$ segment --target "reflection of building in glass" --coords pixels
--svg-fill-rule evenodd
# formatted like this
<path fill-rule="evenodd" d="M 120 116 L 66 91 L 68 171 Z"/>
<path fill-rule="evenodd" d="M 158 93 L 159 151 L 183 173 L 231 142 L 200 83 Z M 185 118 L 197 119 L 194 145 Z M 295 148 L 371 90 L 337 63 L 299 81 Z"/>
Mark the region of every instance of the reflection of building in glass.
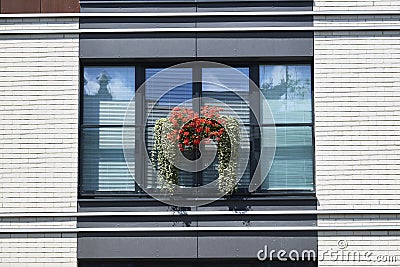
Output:
<path fill-rule="evenodd" d="M 109 84 L 112 79 L 112 78 L 104 69 L 96 78 L 98 83 L 100 86 L 98 93 L 98 96 L 99 100 L 112 100 L 111 91 L 111 89 L 109 89 Z"/>
<path fill-rule="evenodd" d="M 87 178 L 83 182 L 82 186 L 85 190 L 93 192 L 102 191 L 106 192 L 116 190 L 132 191 L 134 187 L 134 181 L 126 167 L 122 146 L 122 123 L 129 101 L 115 99 L 112 94 L 118 95 L 121 98 L 120 88 L 116 84 L 111 82 L 113 78 L 106 69 L 96 68 L 96 72 L 90 72 L 86 77 L 96 80 L 98 87 L 97 93 L 92 89 L 85 90 L 84 101 L 84 109 L 89 112 L 84 112 L 84 121 L 87 121 L 88 127 L 85 131 L 83 137 L 84 142 L 83 149 L 83 154 L 88 156 L 83 158 L 82 171 Z M 84 86 L 88 84 L 87 78 L 84 78 Z M 124 97 L 128 99 L 129 95 Z"/>

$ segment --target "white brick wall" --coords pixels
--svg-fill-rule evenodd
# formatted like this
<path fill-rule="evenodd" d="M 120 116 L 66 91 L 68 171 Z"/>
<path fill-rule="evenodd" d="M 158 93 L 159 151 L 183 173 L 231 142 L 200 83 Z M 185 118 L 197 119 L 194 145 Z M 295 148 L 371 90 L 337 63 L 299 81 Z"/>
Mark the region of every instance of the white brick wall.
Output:
<path fill-rule="evenodd" d="M 0 35 L 0 213 L 19 212 L 77 212 L 78 123 L 79 57 L 79 37 L 75 35 Z M 76 266 L 76 234 L 0 234 L 0 266 Z M 1 19 L 0 30 L 37 29 L 78 29 L 78 19 Z M 46 227 L 69 228 L 76 226 L 76 218 L 13 218 L 9 219 L 3 218 L 0 222 L 0 228 L 42 228 Z"/>
<path fill-rule="evenodd" d="M 315 16 L 314 25 L 317 26 L 332 26 L 330 27 L 347 26 L 351 27 L 358 26 L 394 26 L 398 25 L 400 19 L 399 15 L 343 15 L 341 16 Z M 347 12 L 343 12 L 344 14 Z"/>
<path fill-rule="evenodd" d="M 400 256 L 398 248 L 400 247 L 400 231 L 362 231 L 358 232 L 321 232 L 319 235 L 319 244 L 318 248 L 319 259 L 318 266 L 356 266 L 360 267 L 367 266 L 375 266 L 379 267 L 388 266 L 400 266 Z"/>
<path fill-rule="evenodd" d="M 341 10 L 339 11 L 346 10 L 352 11 L 357 10 L 363 11 L 370 10 L 396 10 L 400 9 L 400 0 L 368 0 L 370 1 L 362 0 L 315 0 L 314 3 L 314 10 L 318 11 Z"/>
<path fill-rule="evenodd" d="M 400 32 L 349 32 L 345 33 L 325 32 L 315 33 L 315 119 L 317 190 L 320 207 L 324 209 L 400 209 L 400 155 L 399 151 L 400 139 Z"/>
<path fill-rule="evenodd" d="M 363 31 L 333 32 L 323 31 L 315 33 L 314 45 L 315 91 L 316 180 L 317 196 L 319 203 L 318 209 L 400 209 L 400 67 L 400 31 Z M 400 266 L 400 231 L 320 231 L 319 236 L 319 266 Z M 400 225 L 400 215 L 372 215 L 318 215 L 318 226 L 343 226 Z M 317 16 L 314 23 L 317 26 L 353 26 L 400 25 L 398 16 Z M 400 8 L 400 1 L 336 1 L 323 0 L 315 2 L 315 10 L 391 10 Z M 371 253 L 370 262 L 364 257 L 360 261 L 354 259 L 323 257 L 323 252 L 328 251 L 351 251 L 362 254 L 366 252 Z M 338 240 L 345 240 L 349 246 L 344 249 L 339 249 L 337 244 Z"/>

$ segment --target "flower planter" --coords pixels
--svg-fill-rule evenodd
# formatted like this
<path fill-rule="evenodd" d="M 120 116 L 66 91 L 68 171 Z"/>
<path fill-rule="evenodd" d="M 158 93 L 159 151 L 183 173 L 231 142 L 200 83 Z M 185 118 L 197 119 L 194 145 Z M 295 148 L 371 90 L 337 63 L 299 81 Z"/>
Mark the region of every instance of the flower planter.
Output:
<path fill-rule="evenodd" d="M 199 150 L 197 149 L 183 149 L 185 150 L 181 151 L 183 155 L 186 159 L 194 161 L 200 158 L 201 154 Z"/>
<path fill-rule="evenodd" d="M 213 107 L 206 107 L 202 108 L 200 116 L 191 109 L 185 108 L 174 108 L 170 117 L 157 120 L 155 127 L 154 136 L 155 144 L 152 153 L 152 158 L 153 166 L 157 167 L 158 181 L 161 188 L 172 193 L 175 191 L 175 185 L 179 185 L 179 170 L 174 164 L 177 148 L 181 151 L 184 157 L 193 161 L 199 159 L 201 155 L 199 148 L 201 140 L 213 140 L 217 145 L 218 149 L 217 153 L 218 161 L 218 188 L 220 192 L 229 193 L 233 191 L 237 182 L 237 160 L 240 138 L 239 123 L 235 118 L 220 115 L 221 108 Z"/>

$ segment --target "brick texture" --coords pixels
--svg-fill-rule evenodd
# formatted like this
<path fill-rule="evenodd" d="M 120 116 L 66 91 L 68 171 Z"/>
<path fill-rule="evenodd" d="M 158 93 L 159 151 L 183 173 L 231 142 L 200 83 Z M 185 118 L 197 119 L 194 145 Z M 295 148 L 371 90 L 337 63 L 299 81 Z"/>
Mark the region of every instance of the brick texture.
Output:
<path fill-rule="evenodd" d="M 69 13 L 73 12 L 75 13 L 80 12 L 80 7 L 79 0 L 0 0 L 0 7 L 1 13 L 53 13 Z"/>
<path fill-rule="evenodd" d="M 33 212 L 77 212 L 78 137 L 79 46 L 79 37 L 75 35 L 0 35 L 0 213 Z M 76 266 L 76 234 L 0 234 L 0 266 Z M 0 21 L 0 30 L 31 29 L 75 29 L 80 26 L 76 19 L 9 19 Z M 0 228 L 72 228 L 76 227 L 76 218 L 3 218 L 0 222 Z"/>
<path fill-rule="evenodd" d="M 398 249 L 400 246 L 400 231 L 365 231 L 361 232 L 319 232 L 319 243 L 318 250 L 319 259 L 318 266 L 355 266 L 359 267 L 368 266 L 377 266 L 381 267 L 386 266 L 400 266 L 400 255 Z"/>
<path fill-rule="evenodd" d="M 400 143 L 400 108 L 398 104 L 400 100 L 400 32 L 383 31 L 377 32 L 323 32 L 315 34 L 315 120 L 317 192 L 321 209 L 400 209 L 400 154 L 398 150 Z"/>
<path fill-rule="evenodd" d="M 360 0 L 315 0 L 314 3 L 314 10 L 321 11 L 337 10 L 344 11 L 353 11 L 357 10 L 361 11 L 372 10 L 396 10 L 400 9 L 400 2 L 397 0 L 372 0 L 368 1 Z"/>
<path fill-rule="evenodd" d="M 319 204 L 318 209 L 400 209 L 400 104 L 400 31 L 326 31 L 316 32 L 314 41 L 315 97 L 316 187 Z M 365 231 L 320 231 L 318 240 L 319 258 L 319 266 L 400 266 L 400 231 Z M 329 215 L 318 216 L 318 226 L 400 226 L 400 215 L 364 214 L 362 215 Z M 351 26 L 400 25 L 398 16 L 317 16 L 314 23 L 317 26 Z M 386 10 L 399 9 L 400 1 L 335 1 L 323 0 L 315 2 L 315 10 Z M 367 253 L 370 257 L 353 258 L 333 257 L 321 255 L 328 250 L 346 254 L 350 252 L 363 255 Z M 338 242 L 347 243 L 347 247 L 340 248 Z"/>

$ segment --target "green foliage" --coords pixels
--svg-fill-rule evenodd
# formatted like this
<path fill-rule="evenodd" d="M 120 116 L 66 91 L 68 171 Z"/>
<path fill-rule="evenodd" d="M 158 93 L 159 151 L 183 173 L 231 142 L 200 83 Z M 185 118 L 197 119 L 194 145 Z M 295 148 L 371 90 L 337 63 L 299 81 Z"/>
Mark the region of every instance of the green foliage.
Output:
<path fill-rule="evenodd" d="M 170 119 L 166 118 L 158 119 L 155 126 L 154 137 L 155 142 L 151 156 L 153 165 L 158 171 L 158 184 L 160 185 L 161 189 L 173 194 L 175 187 L 179 182 L 178 170 L 173 164 L 178 152 L 178 138 L 171 139 L 171 134 L 176 130 Z M 224 126 L 225 131 L 219 136 L 213 140 L 217 142 L 218 172 L 218 187 L 219 191 L 227 194 L 234 191 L 237 183 L 237 177 L 238 157 L 240 141 L 240 135 L 239 122 L 234 118 L 226 116 L 219 117 L 225 121 Z"/>
<path fill-rule="evenodd" d="M 175 143 L 171 142 L 162 134 L 170 130 L 172 131 L 173 127 L 172 123 L 166 117 L 161 119 L 157 120 L 155 127 L 154 134 L 154 147 L 152 151 L 152 163 L 154 167 L 158 170 L 158 182 L 162 189 L 172 193 L 174 189 L 174 185 L 178 184 L 179 177 L 178 176 L 178 169 L 174 165 L 170 163 L 169 159 L 174 159 L 176 155 Z"/>

